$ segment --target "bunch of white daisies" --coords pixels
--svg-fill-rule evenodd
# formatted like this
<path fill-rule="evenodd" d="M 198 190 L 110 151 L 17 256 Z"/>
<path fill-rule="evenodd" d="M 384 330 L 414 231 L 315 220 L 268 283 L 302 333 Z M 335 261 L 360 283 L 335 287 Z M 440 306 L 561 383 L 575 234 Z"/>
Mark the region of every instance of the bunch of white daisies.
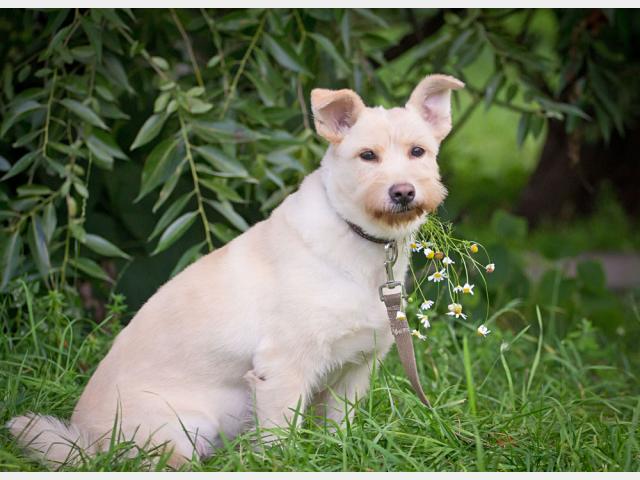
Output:
<path fill-rule="evenodd" d="M 471 266 L 480 272 L 492 273 L 495 269 L 495 264 L 491 263 L 483 266 L 471 256 L 479 252 L 479 244 L 453 239 L 441 229 L 436 236 L 448 247 L 441 250 L 436 248 L 437 242 L 417 239 L 410 243 L 409 247 L 412 252 L 424 255 L 428 262 L 427 272 L 433 271 L 433 273 L 427 276 L 427 281 L 437 285 L 445 281 L 448 288 L 449 297 L 451 301 L 448 305 L 446 315 L 459 319 L 467 320 L 467 314 L 463 313 L 463 299 L 465 295 L 473 296 L 475 285 L 470 283 L 468 277 L 469 271 L 468 267 Z M 425 280 L 419 281 L 416 277 L 416 293 L 421 294 L 422 298 L 417 317 L 423 328 L 427 329 L 431 327 L 428 311 L 435 311 L 435 302 L 425 297 L 422 291 L 421 285 Z M 455 269 L 456 262 L 446 253 L 442 250 L 456 252 L 460 258 L 465 276 L 465 282 L 461 285 L 460 276 Z M 485 337 L 492 332 L 482 323 L 476 330 L 478 335 Z M 413 329 L 411 334 L 421 340 L 426 340 L 426 336 L 418 329 Z M 399 318 L 407 318 L 403 312 L 398 312 Z M 426 232 L 432 239 L 434 232 Z"/>

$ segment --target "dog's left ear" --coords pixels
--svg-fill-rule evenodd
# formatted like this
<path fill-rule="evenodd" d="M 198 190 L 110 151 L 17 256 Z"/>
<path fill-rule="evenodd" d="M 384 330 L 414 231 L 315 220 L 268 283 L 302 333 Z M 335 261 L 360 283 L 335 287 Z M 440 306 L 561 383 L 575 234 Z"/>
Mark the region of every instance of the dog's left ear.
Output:
<path fill-rule="evenodd" d="M 429 125 L 432 127 L 434 135 L 438 141 L 442 141 L 451 130 L 451 90 L 460 89 L 464 87 L 464 83 L 454 77 L 440 74 L 435 74 L 428 76 L 421 81 L 412 93 L 406 105 L 407 108 L 411 108 L 417 110 Z"/>
<path fill-rule="evenodd" d="M 339 143 L 347 132 L 355 123 L 361 112 L 366 108 L 360 97 L 354 91 L 347 89 L 338 90 L 318 89 L 311 90 L 311 103 L 315 126 L 318 133 L 327 140 L 332 143 Z"/>

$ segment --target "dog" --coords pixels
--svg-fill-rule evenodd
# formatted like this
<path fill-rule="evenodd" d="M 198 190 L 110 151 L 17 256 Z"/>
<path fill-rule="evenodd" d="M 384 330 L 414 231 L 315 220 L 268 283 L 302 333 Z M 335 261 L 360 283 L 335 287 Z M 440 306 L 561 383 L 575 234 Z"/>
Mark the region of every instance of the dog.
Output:
<path fill-rule="evenodd" d="M 122 439 L 170 448 L 170 465 L 177 467 L 193 458 L 210 456 L 224 435 L 228 440 L 251 428 L 285 427 L 300 416 L 294 413 L 311 408 L 339 424 L 354 412 L 352 406 L 367 393 L 373 363 L 383 359 L 393 342 L 385 308 L 378 295 L 378 287 L 385 282 L 385 247 L 374 239 L 397 240 L 400 252 L 394 268 L 395 278 L 404 278 L 409 262 L 407 245 L 412 235 L 448 194 L 442 183 L 436 158 L 441 142 L 451 130 L 451 92 L 465 85 L 449 75 L 429 75 L 416 86 L 404 108 L 367 107 L 353 90 L 314 89 L 310 94 L 316 132 L 330 143 L 318 169 L 306 176 L 298 190 L 287 197 L 269 216 L 226 245 L 202 257 L 161 287 L 144 305 L 116 339 L 84 389 L 68 424 L 53 417 L 29 413 L 12 419 L 7 426 L 18 442 L 51 466 L 77 461 L 79 449 L 89 454 L 107 449 L 116 423 Z M 272 432 L 263 441 L 267 442 L 278 437 Z"/>

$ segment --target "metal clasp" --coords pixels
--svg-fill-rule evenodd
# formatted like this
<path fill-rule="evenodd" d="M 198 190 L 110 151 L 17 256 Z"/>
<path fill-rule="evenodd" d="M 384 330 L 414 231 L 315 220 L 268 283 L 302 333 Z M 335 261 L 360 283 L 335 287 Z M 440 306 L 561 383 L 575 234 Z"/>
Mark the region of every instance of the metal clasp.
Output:
<path fill-rule="evenodd" d="M 393 282 L 394 280 L 393 267 L 397 260 L 398 255 L 397 244 L 395 241 L 385 244 L 385 257 L 386 255 L 385 267 L 387 278 L 387 282 Z"/>
<path fill-rule="evenodd" d="M 386 259 L 384 263 L 387 281 L 379 287 L 379 294 L 380 300 L 384 302 L 384 288 L 392 289 L 400 286 L 402 298 L 406 298 L 406 295 L 403 283 L 394 279 L 393 267 L 397 261 L 398 255 L 398 248 L 397 243 L 395 240 L 385 244 L 385 255 Z"/>

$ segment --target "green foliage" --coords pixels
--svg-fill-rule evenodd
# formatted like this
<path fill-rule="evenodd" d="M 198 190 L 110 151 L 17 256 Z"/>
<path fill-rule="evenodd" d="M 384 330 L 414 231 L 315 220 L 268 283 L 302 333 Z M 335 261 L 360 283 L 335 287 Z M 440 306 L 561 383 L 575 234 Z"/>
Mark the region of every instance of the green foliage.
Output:
<path fill-rule="evenodd" d="M 37 274 L 51 287 L 67 283 L 70 276 L 101 278 L 99 262 L 113 264 L 121 271 L 130 260 L 162 252 L 169 264 L 185 266 L 189 261 L 226 242 L 271 211 L 316 166 L 324 148 L 312 131 L 307 99 L 313 86 L 356 88 L 369 103 L 401 104 L 417 81 L 428 72 L 441 71 L 458 76 L 468 84 L 456 125 L 458 131 L 482 104 L 484 109 L 501 106 L 522 117 L 510 134 L 521 143 L 528 137 L 541 135 L 546 118 L 563 118 L 569 129 L 580 129 L 595 117 L 601 135 L 608 139 L 612 127 L 622 131 L 636 99 L 631 92 L 638 63 L 622 61 L 627 53 L 613 54 L 619 44 L 627 46 L 637 15 L 614 12 L 601 18 L 587 12 L 500 10 L 427 11 L 313 10 L 171 10 L 145 11 L 90 9 L 86 10 L 14 11 L 0 15 L 2 71 L 0 145 L 0 218 L 2 222 L 2 289 L 17 276 Z M 544 26 L 556 22 L 561 30 L 551 42 Z M 409 38 L 427 26 L 431 29 L 423 42 Z M 402 38 L 408 39 L 402 52 L 394 53 Z M 581 95 L 565 96 L 566 89 L 580 89 Z M 615 75 L 617 88 L 605 88 Z M 137 194 L 122 198 L 134 188 Z"/>

